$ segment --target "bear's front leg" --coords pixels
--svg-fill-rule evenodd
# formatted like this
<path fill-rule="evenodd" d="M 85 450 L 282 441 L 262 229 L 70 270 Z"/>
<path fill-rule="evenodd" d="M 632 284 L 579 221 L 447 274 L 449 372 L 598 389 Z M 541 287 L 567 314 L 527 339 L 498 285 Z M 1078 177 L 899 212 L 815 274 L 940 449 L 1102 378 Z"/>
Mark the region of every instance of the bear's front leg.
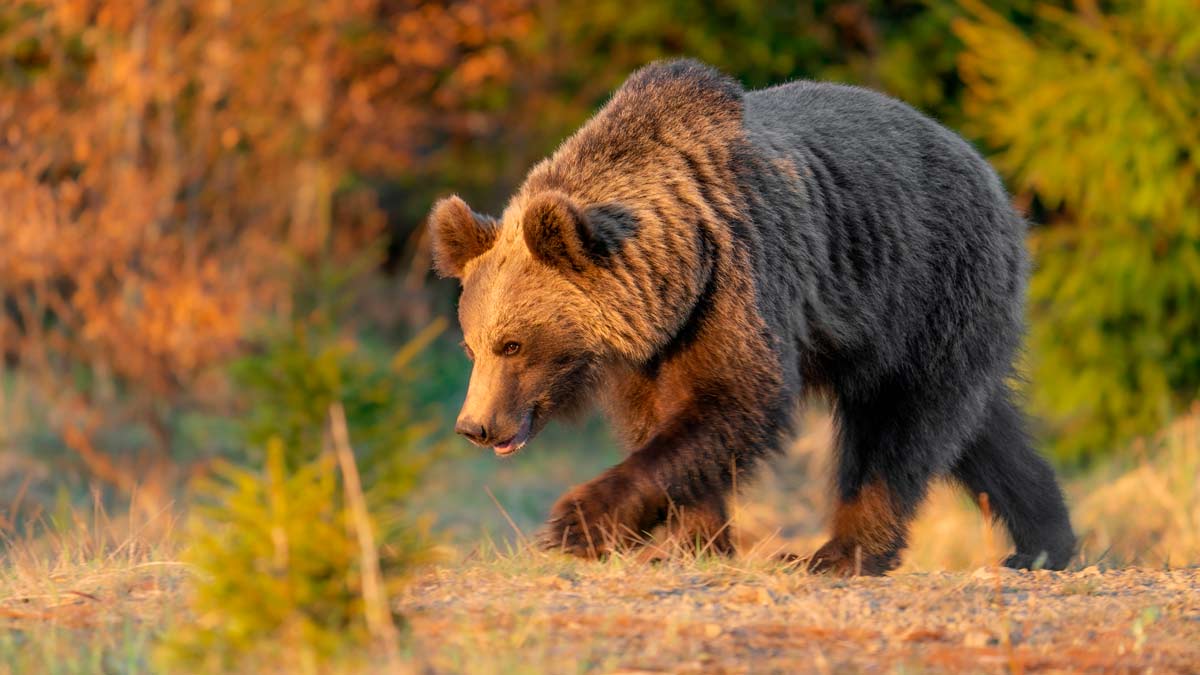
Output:
<path fill-rule="evenodd" d="M 727 497 L 738 475 L 738 481 L 778 439 L 777 428 L 755 416 L 740 413 L 750 408 L 726 404 L 715 397 L 703 401 L 724 412 L 721 416 L 706 414 L 679 415 L 624 461 L 593 480 L 572 489 L 559 499 L 541 536 L 541 546 L 592 559 L 648 541 L 650 530 L 665 523 L 670 537 L 700 553 L 729 555 L 734 552 L 726 508 Z"/>
<path fill-rule="evenodd" d="M 674 504 L 664 488 L 640 482 L 622 465 L 589 482 L 575 487 L 557 500 L 539 540 L 543 548 L 559 550 L 585 558 L 600 558 L 612 552 L 632 549 L 647 542 L 652 530 L 659 525 L 665 525 L 670 545 L 700 554 L 731 555 L 735 552 L 723 495 L 713 495 L 702 501 L 690 504 Z"/>
<path fill-rule="evenodd" d="M 626 462 L 614 467 L 595 479 L 572 488 L 557 501 L 540 536 L 540 545 L 546 549 L 557 549 L 573 555 L 593 559 L 602 557 L 612 552 L 629 549 L 644 541 L 652 529 L 663 521 L 667 501 L 665 491 L 637 473 Z"/>

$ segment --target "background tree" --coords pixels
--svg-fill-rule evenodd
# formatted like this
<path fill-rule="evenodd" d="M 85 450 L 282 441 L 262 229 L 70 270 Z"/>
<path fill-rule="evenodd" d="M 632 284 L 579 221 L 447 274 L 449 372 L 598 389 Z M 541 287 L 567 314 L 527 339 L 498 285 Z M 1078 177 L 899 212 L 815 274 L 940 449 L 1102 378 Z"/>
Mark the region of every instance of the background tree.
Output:
<path fill-rule="evenodd" d="M 86 462 L 93 474 L 126 489 L 163 467 L 179 435 L 177 412 L 193 407 L 220 409 L 232 397 L 218 368 L 239 352 L 267 318 L 285 316 L 308 269 L 319 261 L 339 265 L 361 254 L 383 231 L 385 220 L 361 174 L 403 174 L 433 141 L 428 131 L 442 121 L 430 95 L 431 83 L 444 76 L 473 89 L 485 64 L 458 57 L 461 44 L 502 41 L 497 31 L 520 29 L 503 21 L 511 12 L 461 4 L 451 20 L 427 5 L 352 0 L 228 2 L 71 0 L 7 2 L 0 10 L 0 327 L 0 352 L 16 372 L 34 424 L 15 424 L 22 411 L 0 404 L 2 434 L 44 423 Z M 140 459 L 111 457 L 105 447 L 142 448 Z M 455 97 L 442 97 L 442 108 L 459 107 Z"/>
<path fill-rule="evenodd" d="M 1156 429 L 1200 394 L 1200 154 L 1200 5 L 1190 0 L 1119 3 L 1111 15 L 1084 1 L 1075 13 L 1039 5 L 1034 29 L 1025 32 L 979 2 L 964 3 L 971 15 L 955 25 L 966 47 L 959 64 L 968 89 L 965 105 L 968 131 L 997 149 L 992 159 L 1012 180 L 1017 191 L 1043 209 L 1045 223 L 1031 238 L 1038 266 L 1031 287 L 1032 338 L 1030 348 L 1034 410 L 1052 425 L 1061 458 L 1076 460 L 1102 453 L 1115 441 Z"/>

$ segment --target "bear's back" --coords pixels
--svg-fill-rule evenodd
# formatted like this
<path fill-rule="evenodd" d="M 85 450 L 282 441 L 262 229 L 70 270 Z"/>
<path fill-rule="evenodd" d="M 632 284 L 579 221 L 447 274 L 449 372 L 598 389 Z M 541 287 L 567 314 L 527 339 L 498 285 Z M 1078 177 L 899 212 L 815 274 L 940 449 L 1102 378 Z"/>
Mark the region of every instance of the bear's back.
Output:
<path fill-rule="evenodd" d="M 807 278 L 808 298 L 780 297 L 766 304 L 803 304 L 809 330 L 827 334 L 831 342 L 862 347 L 880 334 L 889 334 L 900 343 L 927 343 L 911 333 L 929 328 L 998 335 L 1010 350 L 1018 338 L 1025 266 L 1024 221 L 1016 214 L 995 171 L 966 140 L 901 101 L 863 88 L 831 83 L 799 81 L 745 94 L 743 126 L 746 138 L 770 167 L 787 166 L 786 171 L 760 174 L 751 189 L 772 196 L 796 191 L 798 213 L 767 209 L 754 218 L 766 243 L 758 255 L 777 259 L 760 261 L 760 288 L 769 295 L 778 286 L 769 280 L 781 268 Z M 936 317 L 947 308 L 960 307 L 963 293 L 986 299 L 968 312 Z M 899 350 L 879 357 L 894 363 L 908 356 Z M 804 229 L 803 244 L 793 244 L 795 227 Z"/>
<path fill-rule="evenodd" d="M 905 188 L 911 192 L 932 181 L 967 180 L 966 189 L 984 191 L 1003 198 L 1003 188 L 991 167 L 968 142 L 952 131 L 903 102 L 872 90 L 849 85 L 804 80 L 746 93 L 744 127 L 749 141 L 770 158 L 785 157 L 806 162 L 812 159 L 832 163 L 852 181 L 872 184 L 869 189 Z"/>

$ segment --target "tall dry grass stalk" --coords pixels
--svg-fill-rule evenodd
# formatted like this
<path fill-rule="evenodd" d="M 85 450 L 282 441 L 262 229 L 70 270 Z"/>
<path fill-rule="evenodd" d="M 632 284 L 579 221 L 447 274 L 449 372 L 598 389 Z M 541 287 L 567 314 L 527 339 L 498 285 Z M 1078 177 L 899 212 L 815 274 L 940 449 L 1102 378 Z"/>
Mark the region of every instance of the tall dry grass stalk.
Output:
<path fill-rule="evenodd" d="M 379 555 L 375 540 L 372 521 L 368 510 L 350 440 L 344 409 L 340 403 L 333 403 L 329 412 L 331 438 L 342 475 L 345 498 L 356 538 L 359 544 L 361 583 L 365 618 L 369 632 L 378 645 L 384 649 L 389 659 L 394 659 L 399 649 L 398 639 L 379 562 Z"/>

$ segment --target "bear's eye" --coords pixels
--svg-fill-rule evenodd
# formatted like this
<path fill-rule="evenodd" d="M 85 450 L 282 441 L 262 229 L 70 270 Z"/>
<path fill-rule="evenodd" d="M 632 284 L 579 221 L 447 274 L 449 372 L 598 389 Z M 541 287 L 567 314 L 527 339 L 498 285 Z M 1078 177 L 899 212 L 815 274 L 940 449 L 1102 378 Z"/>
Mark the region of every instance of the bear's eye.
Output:
<path fill-rule="evenodd" d="M 515 356 L 520 350 L 520 343 L 510 341 L 505 343 L 502 348 L 502 354 L 506 356 Z"/>
<path fill-rule="evenodd" d="M 468 346 L 464 340 L 461 345 L 466 355 L 469 360 L 474 361 L 475 357 L 473 350 Z"/>

